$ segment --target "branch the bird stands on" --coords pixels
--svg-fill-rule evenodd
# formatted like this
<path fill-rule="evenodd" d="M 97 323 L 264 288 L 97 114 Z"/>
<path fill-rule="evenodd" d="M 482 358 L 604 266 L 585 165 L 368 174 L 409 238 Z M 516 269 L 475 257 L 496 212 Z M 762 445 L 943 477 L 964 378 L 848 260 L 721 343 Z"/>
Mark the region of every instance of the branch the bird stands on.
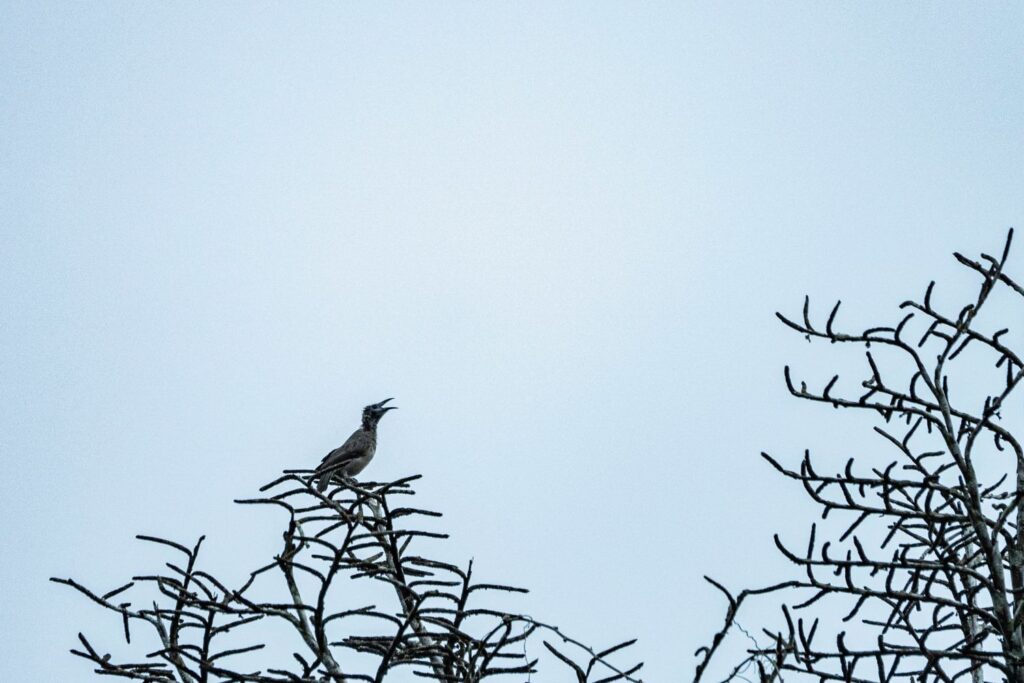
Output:
<path fill-rule="evenodd" d="M 421 528 L 441 514 L 408 505 L 417 475 L 386 483 L 342 481 L 325 494 L 317 490 L 315 470 L 288 471 L 261 489 L 262 497 L 235 501 L 246 506 L 272 506 L 285 514 L 281 552 L 235 584 L 203 569 L 200 554 L 203 538 L 190 547 L 167 539 L 139 535 L 140 540 L 165 546 L 174 557 L 163 573 L 137 576 L 124 585 L 100 594 L 71 579 L 51 579 L 73 588 L 121 618 L 126 647 L 148 643 L 128 660 L 116 659 L 82 633 L 72 653 L 89 661 L 97 673 L 151 682 L 205 683 L 209 681 L 288 683 L 323 681 L 382 681 L 393 672 L 443 681 L 474 682 L 509 674 L 526 681 L 539 668 L 535 654 L 551 652 L 579 683 L 637 682 L 641 664 L 616 664 L 632 640 L 598 651 L 566 635 L 548 623 L 489 605 L 487 595 L 513 596 L 526 590 L 508 585 L 476 581 L 472 561 L 464 567 L 431 558 L 424 550 L 426 542 L 447 538 L 446 534 Z M 351 604 L 369 585 L 387 604 Z M 267 623 L 285 629 L 268 636 Z"/>

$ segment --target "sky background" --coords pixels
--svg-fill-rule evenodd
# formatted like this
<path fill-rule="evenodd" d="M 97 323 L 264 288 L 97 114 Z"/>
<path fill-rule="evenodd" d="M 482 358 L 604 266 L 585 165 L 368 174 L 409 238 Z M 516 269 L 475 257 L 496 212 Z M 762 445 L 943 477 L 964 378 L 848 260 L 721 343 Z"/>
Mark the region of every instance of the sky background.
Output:
<path fill-rule="evenodd" d="M 792 463 L 807 445 L 843 463 L 865 424 L 786 397 L 782 365 L 826 379 L 835 363 L 778 324 L 773 311 L 798 312 L 805 292 L 826 311 L 840 297 L 850 326 L 893 321 L 897 304 L 936 278 L 954 303 L 971 294 L 950 252 L 995 251 L 1024 214 L 1024 13 L 1019 4 L 651 3 L 174 3 L 48 3 L 0 2 L 0 515 L 0 680 L 92 681 L 88 666 L 67 654 L 79 630 L 117 635 L 119 623 L 47 577 L 73 576 L 103 592 L 167 559 L 132 538 L 140 532 L 189 542 L 206 533 L 210 565 L 238 578 L 267 558 L 279 542 L 280 518 L 231 504 L 285 468 L 311 466 L 355 429 L 362 405 L 393 395 L 401 409 L 384 418 L 377 457 L 366 474 L 381 480 L 422 472 L 419 504 L 443 510 L 452 538 L 436 555 L 456 562 L 475 558 L 479 578 L 531 587 L 519 607 L 597 646 L 636 636 L 648 681 L 690 680 L 693 651 L 716 630 L 724 605 L 702 574 L 737 588 L 778 579 L 787 568 L 770 541 L 775 531 L 801 544 L 813 508 L 757 456 L 764 449 Z"/>

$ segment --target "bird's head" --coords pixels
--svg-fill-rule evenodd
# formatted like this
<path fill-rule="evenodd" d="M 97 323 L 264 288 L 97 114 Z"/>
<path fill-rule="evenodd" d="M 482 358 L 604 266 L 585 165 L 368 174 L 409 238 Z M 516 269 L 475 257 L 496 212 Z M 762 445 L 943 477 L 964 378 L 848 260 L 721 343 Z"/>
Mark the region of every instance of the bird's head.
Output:
<path fill-rule="evenodd" d="M 387 411 L 398 408 L 395 406 L 384 406 L 393 398 L 389 398 L 377 403 L 369 405 L 364 408 L 362 417 L 364 426 L 368 427 L 372 427 L 376 425 Z"/>

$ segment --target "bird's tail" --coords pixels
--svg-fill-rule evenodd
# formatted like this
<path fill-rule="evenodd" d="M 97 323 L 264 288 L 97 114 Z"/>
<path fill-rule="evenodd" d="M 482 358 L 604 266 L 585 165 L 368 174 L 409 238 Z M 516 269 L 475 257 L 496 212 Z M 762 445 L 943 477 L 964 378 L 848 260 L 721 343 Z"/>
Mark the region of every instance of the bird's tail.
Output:
<path fill-rule="evenodd" d="M 317 482 L 317 488 L 320 493 L 324 492 L 327 488 L 331 478 L 333 474 L 332 470 L 328 469 L 320 473 Z"/>

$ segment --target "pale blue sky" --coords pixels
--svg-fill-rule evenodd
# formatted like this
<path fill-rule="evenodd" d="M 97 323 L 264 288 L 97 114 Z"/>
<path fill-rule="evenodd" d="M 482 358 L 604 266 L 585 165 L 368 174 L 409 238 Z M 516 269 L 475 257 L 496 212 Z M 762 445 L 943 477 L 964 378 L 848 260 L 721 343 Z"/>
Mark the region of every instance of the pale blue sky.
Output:
<path fill-rule="evenodd" d="M 0 483 L 0 680 L 91 681 L 88 667 L 66 654 L 79 629 L 117 634 L 118 625 L 46 577 L 71 574 L 102 589 L 152 566 L 158 557 L 132 539 L 140 531 L 189 540 L 206 532 L 211 560 L 228 574 L 256 565 L 280 538 L 269 517 L 230 504 L 285 467 L 310 466 L 354 429 L 362 405 L 392 395 L 401 408 L 383 423 L 374 479 L 424 473 L 420 503 L 443 509 L 453 538 L 440 553 L 453 561 L 475 557 L 479 575 L 532 588 L 521 608 L 600 645 L 635 636 L 651 682 L 689 679 L 692 652 L 715 628 L 723 604 L 699 577 L 708 572 L 736 587 L 775 578 L 784 567 L 771 546 L 771 531 L 801 535 L 808 504 L 760 461 L 758 450 L 794 458 L 804 445 L 836 446 L 848 423 L 786 398 L 780 374 L 784 362 L 824 374 L 826 366 L 773 319 L 775 309 L 798 310 L 803 294 L 843 299 L 851 321 L 889 320 L 897 303 L 933 278 L 960 284 L 949 252 L 993 250 L 1024 214 L 1024 12 L 1018 4 L 628 3 L 154 4 L 1 2 L 0 7 L 0 450 L 5 474 Z"/>

